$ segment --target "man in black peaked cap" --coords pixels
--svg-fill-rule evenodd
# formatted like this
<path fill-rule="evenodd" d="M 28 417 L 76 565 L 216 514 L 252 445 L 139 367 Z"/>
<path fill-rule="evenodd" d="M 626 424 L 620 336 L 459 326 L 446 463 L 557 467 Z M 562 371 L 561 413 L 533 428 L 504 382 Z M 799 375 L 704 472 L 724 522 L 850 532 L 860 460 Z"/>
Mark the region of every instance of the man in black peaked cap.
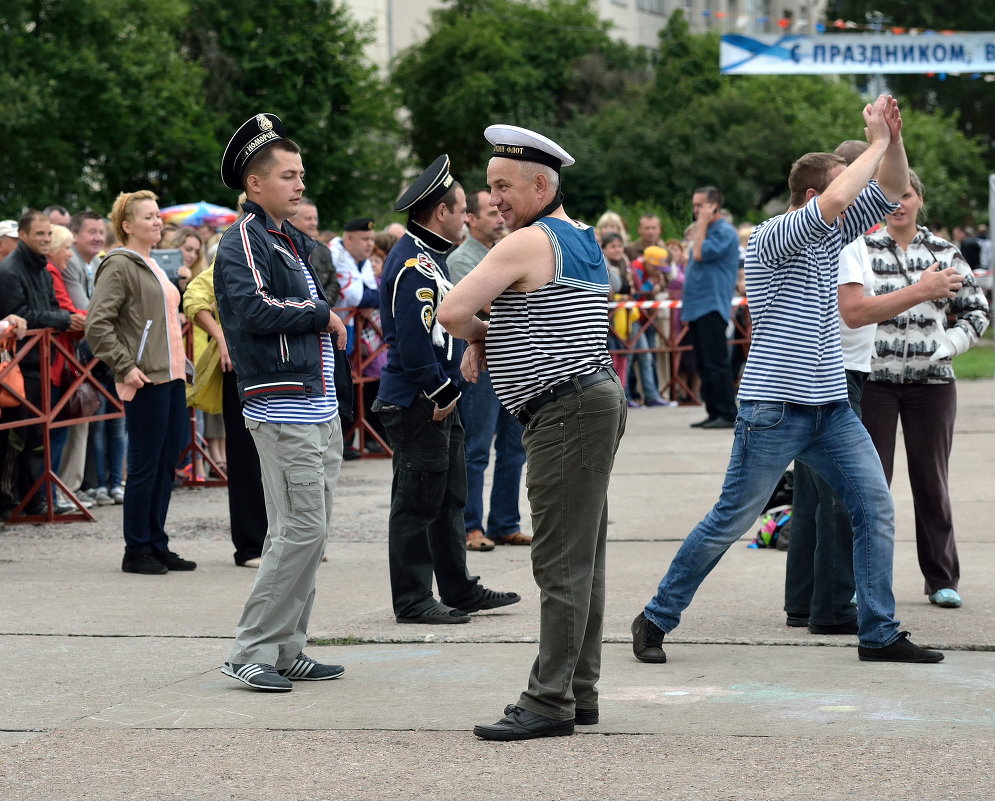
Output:
<path fill-rule="evenodd" d="M 373 410 L 381 416 L 394 452 L 389 527 L 389 561 L 393 605 L 396 622 L 433 624 L 468 623 L 472 612 L 518 603 L 519 594 L 485 589 L 467 572 L 463 512 L 466 500 L 464 433 L 455 404 L 460 396 L 459 368 L 463 344 L 445 332 L 436 320 L 436 310 L 451 286 L 445 257 L 461 233 L 466 211 L 465 192 L 449 173 L 449 156 L 440 156 L 397 201 L 396 209 L 410 213 L 406 233 L 389 252 L 383 271 L 379 298 L 382 328 L 389 350 Z M 441 603 L 432 594 L 433 572 L 437 581 Z"/>
<path fill-rule="evenodd" d="M 219 244 L 214 278 L 219 314 L 236 374 L 246 427 L 250 430 L 258 452 L 267 512 L 268 530 L 256 579 L 241 616 L 222 672 L 258 691 L 291 691 L 293 681 L 335 679 L 344 672 L 343 666 L 320 664 L 303 653 L 315 590 L 315 580 L 331 522 L 332 498 L 342 458 L 342 441 L 334 374 L 335 346 L 344 347 L 346 332 L 308 261 L 316 242 L 288 222 L 298 213 L 304 188 L 304 171 L 299 147 L 287 137 L 281 120 L 273 114 L 258 114 L 246 121 L 233 135 L 222 158 L 222 181 L 231 190 L 245 190 L 244 215 L 228 229 Z"/>

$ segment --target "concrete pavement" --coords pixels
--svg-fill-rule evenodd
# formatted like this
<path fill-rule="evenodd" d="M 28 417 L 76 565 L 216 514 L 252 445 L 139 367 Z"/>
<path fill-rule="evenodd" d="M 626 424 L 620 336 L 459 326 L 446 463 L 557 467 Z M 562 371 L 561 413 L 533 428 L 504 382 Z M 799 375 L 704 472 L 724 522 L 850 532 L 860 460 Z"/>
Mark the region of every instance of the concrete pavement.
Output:
<path fill-rule="evenodd" d="M 995 754 L 995 596 L 993 582 L 995 423 L 992 382 L 961 383 L 951 480 L 962 569 L 963 610 L 942 610 L 927 604 L 916 562 L 911 497 L 900 468 L 894 487 L 898 513 L 895 578 L 899 617 L 918 642 L 948 650 L 940 665 L 872 665 L 857 661 L 854 637 L 819 637 L 783 625 L 784 553 L 734 545 L 706 582 L 667 645 L 667 665 L 645 665 L 632 658 L 628 625 L 651 594 L 681 540 L 716 499 L 729 451 L 730 432 L 689 430 L 702 413 L 696 409 L 634 409 L 613 477 L 600 726 L 578 728 L 575 737 L 511 744 L 484 743 L 468 733 L 474 723 L 494 721 L 520 691 L 536 652 L 538 598 L 524 547 L 468 554 L 469 567 L 490 587 L 522 592 L 522 604 L 476 616 L 467 626 L 396 626 L 390 612 L 385 549 L 389 463 L 378 459 L 345 464 L 336 500 L 336 527 L 316 599 L 309 655 L 347 666 L 341 681 L 297 684 L 293 693 L 275 696 L 253 693 L 218 672 L 253 573 L 232 565 L 224 489 L 177 490 L 168 522 L 174 550 L 200 563 L 197 572 L 145 577 L 121 573 L 120 507 L 97 509 L 98 523 L 9 528 L 0 533 L 0 799 L 398 798 L 683 799 L 991 798 L 990 762 Z"/>

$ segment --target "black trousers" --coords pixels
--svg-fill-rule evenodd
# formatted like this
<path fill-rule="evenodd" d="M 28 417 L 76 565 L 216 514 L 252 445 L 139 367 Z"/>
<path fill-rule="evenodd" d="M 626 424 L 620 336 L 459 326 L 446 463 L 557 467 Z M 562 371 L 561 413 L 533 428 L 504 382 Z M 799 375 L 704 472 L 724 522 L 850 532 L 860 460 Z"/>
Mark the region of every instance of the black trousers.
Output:
<path fill-rule="evenodd" d="M 267 516 L 258 455 L 250 432 L 246 429 L 237 387 L 237 376 L 233 371 L 223 372 L 223 416 L 226 434 L 225 445 L 228 481 L 228 500 L 232 541 L 235 547 L 234 559 L 237 564 L 260 557 L 267 532 Z"/>
<path fill-rule="evenodd" d="M 377 400 L 373 408 L 383 421 L 393 452 L 393 473 L 388 533 L 390 579 L 395 617 L 415 616 L 433 604 L 432 579 L 434 573 L 442 603 L 455 608 L 470 605 L 479 599 L 483 589 L 478 585 L 478 577 L 469 575 L 466 565 L 464 510 L 467 491 L 465 463 L 464 432 L 457 410 L 438 423 L 431 420 L 434 404 L 420 396 L 410 407 L 385 406 Z"/>
<path fill-rule="evenodd" d="M 850 603 L 855 591 L 853 567 L 853 533 L 849 511 L 826 480 L 797 460 L 794 465 L 794 489 L 790 536 L 786 562 L 784 611 L 791 617 L 807 617 L 814 625 L 835 625 L 855 620 L 857 610 Z M 861 399 L 866 373 L 846 370 L 849 403 L 857 415 L 861 418 Z"/>
<path fill-rule="evenodd" d="M 737 413 L 730 363 L 729 348 L 726 335 L 727 323 L 719 312 L 710 312 L 705 315 L 689 323 L 694 355 L 701 382 L 702 399 L 709 417 L 734 420 Z"/>

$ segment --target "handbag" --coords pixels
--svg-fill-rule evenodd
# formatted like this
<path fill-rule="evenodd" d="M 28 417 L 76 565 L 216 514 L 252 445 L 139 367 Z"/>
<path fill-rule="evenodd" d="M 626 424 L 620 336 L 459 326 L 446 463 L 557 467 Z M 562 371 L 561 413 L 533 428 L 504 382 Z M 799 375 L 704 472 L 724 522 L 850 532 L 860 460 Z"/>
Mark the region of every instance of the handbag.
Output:
<path fill-rule="evenodd" d="M 101 395 L 89 381 L 84 381 L 69 397 L 58 416 L 59 420 L 69 420 L 93 416 L 99 409 L 101 402 Z M 66 362 L 63 368 L 61 385 L 68 387 L 79 377 L 80 373 Z"/>
<path fill-rule="evenodd" d="M 21 405 L 22 401 L 16 395 L 23 397 L 25 392 L 24 379 L 19 364 L 12 364 L 15 351 L 15 336 L 9 335 L 0 340 L 0 408 L 11 408 Z"/>

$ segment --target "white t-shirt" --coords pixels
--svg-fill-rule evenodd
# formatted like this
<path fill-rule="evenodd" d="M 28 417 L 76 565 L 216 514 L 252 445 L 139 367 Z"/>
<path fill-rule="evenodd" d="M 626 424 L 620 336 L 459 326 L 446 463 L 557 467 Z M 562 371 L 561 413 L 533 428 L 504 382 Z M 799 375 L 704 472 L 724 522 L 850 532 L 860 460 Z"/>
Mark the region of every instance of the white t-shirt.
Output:
<path fill-rule="evenodd" d="M 877 325 L 871 324 L 854 329 L 847 326 L 840 315 L 840 331 L 844 365 L 847 370 L 870 373 Z M 838 282 L 840 286 L 851 283 L 862 284 L 864 289 L 864 296 L 873 296 L 875 279 L 864 238 L 860 236 L 841 250 L 839 258 L 839 269 Z"/>

